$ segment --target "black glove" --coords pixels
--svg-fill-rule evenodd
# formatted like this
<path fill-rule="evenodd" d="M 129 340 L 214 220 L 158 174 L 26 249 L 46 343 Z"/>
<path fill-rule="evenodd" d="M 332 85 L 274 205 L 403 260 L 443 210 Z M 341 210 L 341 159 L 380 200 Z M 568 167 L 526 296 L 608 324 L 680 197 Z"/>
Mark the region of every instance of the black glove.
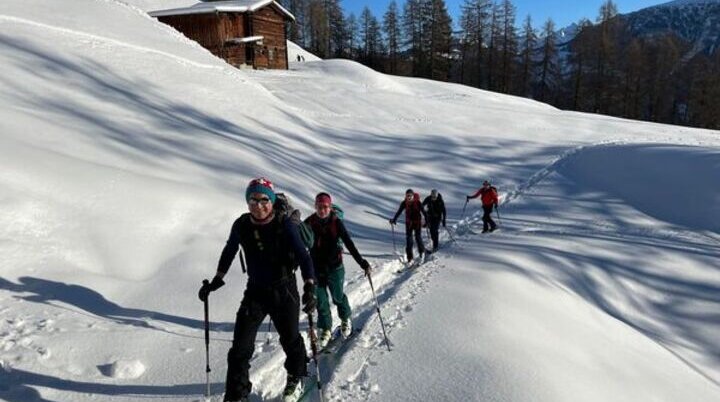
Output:
<path fill-rule="evenodd" d="M 368 261 L 364 259 L 362 259 L 360 263 L 361 268 L 364 270 L 365 274 L 365 276 L 367 276 L 369 275 L 371 271 L 371 267 Z"/>
<path fill-rule="evenodd" d="M 470 196 L 466 196 L 466 203 L 469 202 L 470 198 Z"/>
<path fill-rule="evenodd" d="M 302 303 L 303 305 L 302 310 L 307 314 L 313 313 L 317 306 L 317 302 L 315 294 L 315 284 L 310 281 L 306 281 L 303 288 Z"/>
<path fill-rule="evenodd" d="M 443 220 L 442 225 L 445 229 L 446 228 L 446 224 L 445 220 Z"/>
<path fill-rule="evenodd" d="M 198 294 L 199 299 L 203 302 L 207 300 L 209 293 L 218 289 L 225 284 L 223 280 L 218 276 L 215 276 L 212 281 L 208 283 L 204 283 L 200 290 Z"/>
<path fill-rule="evenodd" d="M 497 203 L 494 203 L 494 207 L 497 211 L 498 205 Z"/>
<path fill-rule="evenodd" d="M 389 221 L 391 225 L 395 225 L 396 224 L 396 220 L 394 219 L 393 219 L 389 220 Z"/>

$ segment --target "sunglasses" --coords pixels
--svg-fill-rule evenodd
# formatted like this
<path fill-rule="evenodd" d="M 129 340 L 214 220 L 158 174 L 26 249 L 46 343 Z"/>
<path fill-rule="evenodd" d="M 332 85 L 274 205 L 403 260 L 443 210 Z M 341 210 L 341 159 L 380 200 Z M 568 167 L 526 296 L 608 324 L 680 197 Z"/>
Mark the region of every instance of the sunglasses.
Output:
<path fill-rule="evenodd" d="M 270 203 L 270 199 L 268 197 L 264 197 L 258 198 L 251 197 L 248 201 L 248 204 L 252 206 L 256 206 L 258 205 L 262 206 L 266 206 Z"/>

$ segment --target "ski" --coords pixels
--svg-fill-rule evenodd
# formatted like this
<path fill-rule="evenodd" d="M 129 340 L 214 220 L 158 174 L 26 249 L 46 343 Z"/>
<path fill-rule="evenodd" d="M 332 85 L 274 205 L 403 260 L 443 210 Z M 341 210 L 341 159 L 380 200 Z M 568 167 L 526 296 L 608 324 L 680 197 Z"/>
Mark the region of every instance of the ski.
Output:
<path fill-rule="evenodd" d="M 332 362 L 331 366 L 336 365 L 336 358 L 345 352 L 350 342 L 355 336 L 361 332 L 362 328 L 354 328 L 348 337 L 343 337 L 340 332 L 340 327 L 337 327 L 333 332 L 333 337 L 329 343 L 319 353 L 318 358 L 324 364 Z M 307 376 L 303 382 L 303 389 L 297 400 L 292 402 L 306 402 L 315 400 L 314 396 L 317 396 L 317 379 L 313 376 Z"/>
<path fill-rule="evenodd" d="M 308 376 L 303 382 L 303 389 L 300 395 L 293 401 L 282 401 L 285 402 L 294 402 L 309 401 L 311 396 L 317 392 L 317 379 L 313 376 Z"/>
<path fill-rule="evenodd" d="M 343 336 L 340 332 L 340 328 L 338 326 L 337 330 L 337 334 L 335 334 L 331 340 L 321 352 L 326 355 L 331 355 L 336 353 L 343 346 L 360 332 L 360 328 L 353 328 L 351 333 L 347 337 Z"/>
<path fill-rule="evenodd" d="M 428 251 L 426 251 L 423 256 L 413 260 L 409 263 L 405 263 L 404 267 L 396 271 L 397 275 L 403 273 L 407 271 L 415 269 L 429 261 L 431 261 L 433 253 Z"/>

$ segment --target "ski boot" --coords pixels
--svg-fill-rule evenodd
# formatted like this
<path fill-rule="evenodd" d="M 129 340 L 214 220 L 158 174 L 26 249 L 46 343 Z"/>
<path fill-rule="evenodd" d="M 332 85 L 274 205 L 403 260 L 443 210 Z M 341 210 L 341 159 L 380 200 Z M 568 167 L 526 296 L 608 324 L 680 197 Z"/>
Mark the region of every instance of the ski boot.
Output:
<path fill-rule="evenodd" d="M 282 401 L 285 402 L 295 402 L 299 399 L 302 394 L 303 389 L 302 378 L 298 376 L 288 375 L 287 378 L 286 386 L 283 392 Z"/>
<path fill-rule="evenodd" d="M 344 338 L 348 338 L 352 333 L 353 328 L 352 326 L 352 322 L 350 318 L 346 319 L 341 321 L 341 329 L 340 327 L 342 337 Z"/>
<path fill-rule="evenodd" d="M 324 349 L 330 341 L 332 338 L 332 331 L 328 329 L 323 329 L 320 331 L 320 335 L 318 338 L 318 345 L 320 349 Z"/>

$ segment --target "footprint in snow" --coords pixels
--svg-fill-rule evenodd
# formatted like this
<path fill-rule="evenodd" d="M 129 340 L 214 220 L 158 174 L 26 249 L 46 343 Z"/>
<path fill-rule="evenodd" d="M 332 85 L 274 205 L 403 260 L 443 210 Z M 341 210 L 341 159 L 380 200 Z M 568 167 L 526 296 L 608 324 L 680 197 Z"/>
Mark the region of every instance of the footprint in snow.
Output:
<path fill-rule="evenodd" d="M 145 366 L 140 360 L 118 360 L 112 363 L 103 365 L 97 366 L 98 370 L 105 376 L 117 379 L 136 379 L 142 376 L 146 370 Z"/>

